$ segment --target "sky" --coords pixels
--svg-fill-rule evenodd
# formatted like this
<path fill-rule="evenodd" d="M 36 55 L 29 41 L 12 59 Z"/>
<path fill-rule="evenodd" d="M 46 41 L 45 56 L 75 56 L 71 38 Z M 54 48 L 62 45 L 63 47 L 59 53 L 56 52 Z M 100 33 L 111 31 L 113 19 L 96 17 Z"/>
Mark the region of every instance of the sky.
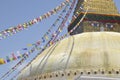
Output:
<path fill-rule="evenodd" d="M 22 24 L 42 15 L 47 12 L 51 10 L 57 6 L 65 0 L 0 0 L 0 31 L 4 30 L 11 27 L 16 26 L 19 24 Z M 23 31 L 16 34 L 5 39 L 0 40 L 0 58 L 4 58 L 11 55 L 11 53 L 17 53 L 15 52 L 20 51 L 24 53 L 26 51 L 21 51 L 22 48 L 28 47 L 27 44 L 31 44 L 36 42 L 36 41 L 40 40 L 42 36 L 49 28 L 55 20 L 56 19 L 58 15 L 54 15 L 47 19 L 44 19 L 43 21 L 39 23 L 34 25 L 26 30 Z M 0 77 L 6 72 L 19 61 L 14 61 L 3 65 L 0 65 Z M 120 13 L 120 0 L 114 0 L 117 7 Z M 4 80 L 8 80 L 16 73 L 13 73 L 12 76 L 10 76 Z M 35 53 L 30 56 L 34 57 L 38 52 L 35 52 Z M 27 63 L 26 61 L 22 67 Z"/>

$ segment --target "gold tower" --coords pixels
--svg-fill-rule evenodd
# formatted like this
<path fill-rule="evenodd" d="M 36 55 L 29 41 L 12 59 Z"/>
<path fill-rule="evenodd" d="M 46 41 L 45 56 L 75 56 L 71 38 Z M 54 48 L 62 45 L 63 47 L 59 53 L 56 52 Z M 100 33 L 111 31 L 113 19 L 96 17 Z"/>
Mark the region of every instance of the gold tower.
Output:
<path fill-rule="evenodd" d="M 78 23 L 88 8 L 88 10 L 87 14 L 83 21 L 77 28 L 77 29 L 72 32 L 71 35 L 80 33 L 85 32 L 103 31 L 111 31 L 120 32 L 120 28 L 119 25 L 120 27 L 119 21 L 120 23 L 120 16 L 113 0 L 78 0 L 74 13 L 72 21 L 73 22 L 69 25 L 68 30 L 69 31 Z"/>

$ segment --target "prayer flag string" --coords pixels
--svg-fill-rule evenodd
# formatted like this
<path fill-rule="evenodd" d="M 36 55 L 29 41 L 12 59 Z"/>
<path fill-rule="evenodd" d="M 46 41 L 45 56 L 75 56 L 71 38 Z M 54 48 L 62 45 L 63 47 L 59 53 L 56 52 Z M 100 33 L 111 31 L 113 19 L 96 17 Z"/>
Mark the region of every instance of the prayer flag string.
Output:
<path fill-rule="evenodd" d="M 50 38 L 54 37 L 52 36 L 48 36 L 51 35 L 49 34 L 54 35 L 54 33 L 52 33 L 52 30 L 57 24 L 60 20 L 61 16 L 60 18 L 59 16 L 53 24 L 44 35 L 42 38 L 42 40 L 39 40 L 33 44 L 28 44 L 27 46 L 29 47 L 34 46 L 35 50 L 38 50 L 42 49 L 42 47 L 38 48 L 39 45 L 49 40 L 50 40 Z M 23 54 L 19 52 L 21 51 L 17 51 L 16 53 L 18 54 L 16 56 L 13 52 L 14 56 L 10 57 L 12 56 L 8 57 L 10 56 L 6 56 L 6 59 L 2 58 L 0 58 L 0 64 L 5 64 L 13 61 L 16 60 L 23 58 L 26 54 L 27 56 L 31 54 L 30 53 L 34 51 L 34 50 L 30 50 L 27 52 Z M 62 15 L 67 11 L 67 7 L 70 5 L 66 5 L 66 6 L 63 10 L 60 15 Z M 23 48 L 20 50 L 24 50 L 26 51 L 29 49 L 27 48 Z M 48 45 L 53 45 L 51 43 Z M 59 20 L 59 21 L 58 22 L 58 20 Z M 56 23 L 56 21 L 57 21 L 57 22 Z M 53 27 L 53 25 L 54 25 L 54 26 Z"/>
<path fill-rule="evenodd" d="M 11 27 L 7 29 L 0 32 L 0 40 L 7 38 L 8 36 L 12 36 L 12 35 L 22 31 L 37 23 L 42 21 L 43 19 L 47 19 L 48 18 L 54 14 L 55 14 L 59 11 L 62 10 L 63 7 L 69 3 L 71 2 L 69 0 L 65 0 L 67 1 L 63 2 L 58 6 L 52 10 L 48 12 L 43 15 L 33 19 L 34 20 L 30 20 L 29 22 L 22 23 L 24 24 L 19 24 L 15 27 Z"/>

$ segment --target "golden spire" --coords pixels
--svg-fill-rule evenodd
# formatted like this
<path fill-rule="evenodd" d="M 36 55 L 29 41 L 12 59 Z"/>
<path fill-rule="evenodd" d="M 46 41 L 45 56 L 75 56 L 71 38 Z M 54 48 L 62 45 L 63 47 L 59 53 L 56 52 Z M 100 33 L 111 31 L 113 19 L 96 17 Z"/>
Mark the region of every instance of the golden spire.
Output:
<path fill-rule="evenodd" d="M 113 0 L 78 0 L 77 5 L 75 9 L 75 13 L 78 12 L 88 9 L 86 8 L 89 7 L 89 12 L 103 14 L 118 14 L 118 11 Z"/>

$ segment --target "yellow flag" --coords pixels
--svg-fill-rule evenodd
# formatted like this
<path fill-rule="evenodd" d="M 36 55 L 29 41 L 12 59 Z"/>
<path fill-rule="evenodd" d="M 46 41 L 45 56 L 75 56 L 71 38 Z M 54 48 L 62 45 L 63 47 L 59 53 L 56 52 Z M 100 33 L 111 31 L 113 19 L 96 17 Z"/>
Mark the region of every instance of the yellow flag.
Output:
<path fill-rule="evenodd" d="M 42 16 L 38 17 L 42 20 Z"/>
<path fill-rule="evenodd" d="M 46 34 L 45 38 L 47 41 L 49 39 L 47 35 Z"/>
<path fill-rule="evenodd" d="M 0 64 L 5 64 L 5 63 L 4 59 L 0 58 Z"/>
<path fill-rule="evenodd" d="M 50 47 L 53 43 L 54 42 L 50 42 Z"/>
<path fill-rule="evenodd" d="M 59 27 L 59 31 L 62 32 L 62 31 Z"/>
<path fill-rule="evenodd" d="M 22 25 L 24 26 L 22 27 L 27 28 L 27 25 L 25 24 Z"/>
<path fill-rule="evenodd" d="M 31 44 L 27 44 L 28 47 L 31 47 L 33 45 Z"/>
<path fill-rule="evenodd" d="M 13 61 L 13 58 L 10 58 L 10 61 Z"/>

